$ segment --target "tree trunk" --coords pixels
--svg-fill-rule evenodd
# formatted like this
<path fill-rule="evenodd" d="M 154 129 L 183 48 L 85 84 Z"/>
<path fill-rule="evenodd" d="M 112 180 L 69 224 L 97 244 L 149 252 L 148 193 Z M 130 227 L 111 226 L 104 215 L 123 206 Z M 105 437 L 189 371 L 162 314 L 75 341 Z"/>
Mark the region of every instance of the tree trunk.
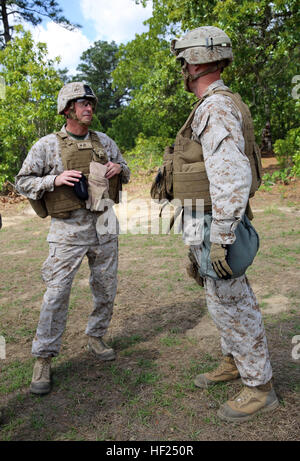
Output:
<path fill-rule="evenodd" d="M 1 17 L 3 24 L 5 44 L 7 45 L 10 40 L 11 40 L 10 29 L 8 21 L 7 8 L 6 0 L 0 0 L 1 10 Z"/>

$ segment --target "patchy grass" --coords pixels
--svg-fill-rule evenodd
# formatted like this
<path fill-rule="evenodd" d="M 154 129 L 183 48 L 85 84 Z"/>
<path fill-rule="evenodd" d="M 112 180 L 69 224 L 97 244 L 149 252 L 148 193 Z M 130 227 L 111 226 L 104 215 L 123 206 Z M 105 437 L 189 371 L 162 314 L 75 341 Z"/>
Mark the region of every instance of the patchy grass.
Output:
<path fill-rule="evenodd" d="M 192 382 L 195 376 L 213 369 L 219 362 L 221 355 L 219 340 L 206 311 L 204 290 L 187 277 L 184 267 L 187 261 L 187 250 L 179 235 L 120 235 L 119 280 L 114 312 L 107 340 L 117 351 L 118 356 L 115 362 L 98 362 L 86 350 L 85 326 L 93 304 L 88 283 L 89 269 L 86 259 L 76 276 L 71 293 L 68 323 L 63 339 L 61 354 L 53 360 L 53 391 L 43 398 L 30 395 L 28 391 L 34 361 L 31 357 L 31 343 L 37 325 L 44 288 L 40 272 L 48 251 L 46 239 L 49 222 L 23 213 L 24 206 L 1 210 L 4 226 L 0 232 L 2 261 L 1 270 L 0 333 L 6 340 L 6 360 L 0 360 L 0 389 L 3 418 L 0 428 L 0 440 L 96 440 L 100 441 L 145 440 L 299 440 L 298 410 L 299 406 L 299 363 L 292 358 L 292 338 L 300 333 L 299 303 L 300 291 L 298 276 L 300 262 L 299 229 L 299 207 L 296 196 L 287 194 L 287 188 L 276 193 L 260 191 L 252 202 L 255 215 L 254 225 L 260 234 L 261 244 L 259 253 L 248 273 L 252 285 L 262 308 L 280 406 L 273 414 L 262 415 L 240 426 L 222 422 L 216 416 L 218 407 L 241 389 L 241 382 L 221 383 L 206 390 L 197 389 Z M 132 184 L 132 197 L 138 194 L 137 186 Z M 140 187 L 148 193 L 149 183 Z"/>

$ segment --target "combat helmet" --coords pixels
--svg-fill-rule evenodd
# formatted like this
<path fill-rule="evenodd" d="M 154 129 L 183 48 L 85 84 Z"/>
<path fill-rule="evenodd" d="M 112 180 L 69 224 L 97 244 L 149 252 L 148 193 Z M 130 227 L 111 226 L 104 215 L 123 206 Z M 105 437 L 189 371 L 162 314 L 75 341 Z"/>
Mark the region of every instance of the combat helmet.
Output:
<path fill-rule="evenodd" d="M 231 41 L 227 34 L 219 28 L 212 26 L 203 26 L 188 32 L 183 38 L 171 40 L 171 51 L 176 57 L 176 59 L 181 61 L 183 74 L 185 81 L 185 87 L 189 92 L 188 81 L 194 80 L 202 76 L 221 68 L 222 69 L 227 66 L 233 61 L 233 57 Z M 187 64 L 201 64 L 214 63 L 217 65 L 208 69 L 193 76 L 190 75 L 187 70 Z"/>
<path fill-rule="evenodd" d="M 70 102 L 80 98 L 86 98 L 94 100 L 95 104 L 96 104 L 98 100 L 90 86 L 82 82 L 72 82 L 63 86 L 59 92 L 57 102 L 57 110 L 58 114 L 63 114 L 63 113 L 67 106 Z"/>

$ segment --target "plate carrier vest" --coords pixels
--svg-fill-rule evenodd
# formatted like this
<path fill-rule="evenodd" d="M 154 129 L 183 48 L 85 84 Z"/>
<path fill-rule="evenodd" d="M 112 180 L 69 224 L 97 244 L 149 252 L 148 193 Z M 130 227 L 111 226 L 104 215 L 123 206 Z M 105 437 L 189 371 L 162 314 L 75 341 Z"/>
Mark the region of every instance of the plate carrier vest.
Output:
<path fill-rule="evenodd" d="M 90 139 L 82 141 L 78 141 L 71 138 L 64 132 L 57 132 L 56 135 L 59 142 L 62 162 L 64 170 L 76 170 L 81 171 L 88 179 L 89 171 L 89 166 L 91 161 L 95 161 L 105 165 L 108 161 L 108 157 L 96 133 L 90 130 Z M 28 199 L 34 210 L 40 217 L 44 218 L 49 215 L 56 218 L 69 218 L 70 212 L 82 208 L 86 208 L 85 201 L 79 199 L 75 194 L 71 186 L 62 185 L 49 192 L 45 192 L 42 198 L 38 200 L 34 200 Z M 119 203 L 119 192 L 121 189 L 121 184 L 120 175 L 114 175 L 109 181 L 109 197 L 114 203 Z"/>
<path fill-rule="evenodd" d="M 194 208 L 196 199 L 204 199 L 204 212 L 211 212 L 212 208 L 211 200 L 209 190 L 209 181 L 206 173 L 202 147 L 199 142 L 192 140 L 192 130 L 191 126 L 197 109 L 206 97 L 216 93 L 223 94 L 230 97 L 241 113 L 243 122 L 242 129 L 245 142 L 245 154 L 249 160 L 252 174 L 252 182 L 249 197 L 252 197 L 258 189 L 261 183 L 261 157 L 260 150 L 255 141 L 254 129 L 251 114 L 249 108 L 242 100 L 239 94 L 228 90 L 221 90 L 216 88 L 198 102 L 185 123 L 178 133 L 173 147 L 166 147 L 163 159 L 163 164 L 158 173 L 152 185 L 151 192 L 151 198 L 160 200 L 165 199 L 170 200 L 175 199 L 179 199 L 183 205 L 185 199 L 191 199 Z"/>

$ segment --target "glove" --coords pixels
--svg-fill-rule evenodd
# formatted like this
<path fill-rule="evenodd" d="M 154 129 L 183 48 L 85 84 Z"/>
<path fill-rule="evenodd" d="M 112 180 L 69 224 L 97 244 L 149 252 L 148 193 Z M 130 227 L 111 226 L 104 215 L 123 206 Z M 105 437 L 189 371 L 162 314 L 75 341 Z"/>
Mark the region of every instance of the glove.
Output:
<path fill-rule="evenodd" d="M 210 259 L 214 270 L 220 279 L 229 279 L 230 277 L 233 273 L 231 269 L 226 260 L 227 250 L 225 245 L 218 244 L 214 243 L 211 244 L 210 255 Z"/>

